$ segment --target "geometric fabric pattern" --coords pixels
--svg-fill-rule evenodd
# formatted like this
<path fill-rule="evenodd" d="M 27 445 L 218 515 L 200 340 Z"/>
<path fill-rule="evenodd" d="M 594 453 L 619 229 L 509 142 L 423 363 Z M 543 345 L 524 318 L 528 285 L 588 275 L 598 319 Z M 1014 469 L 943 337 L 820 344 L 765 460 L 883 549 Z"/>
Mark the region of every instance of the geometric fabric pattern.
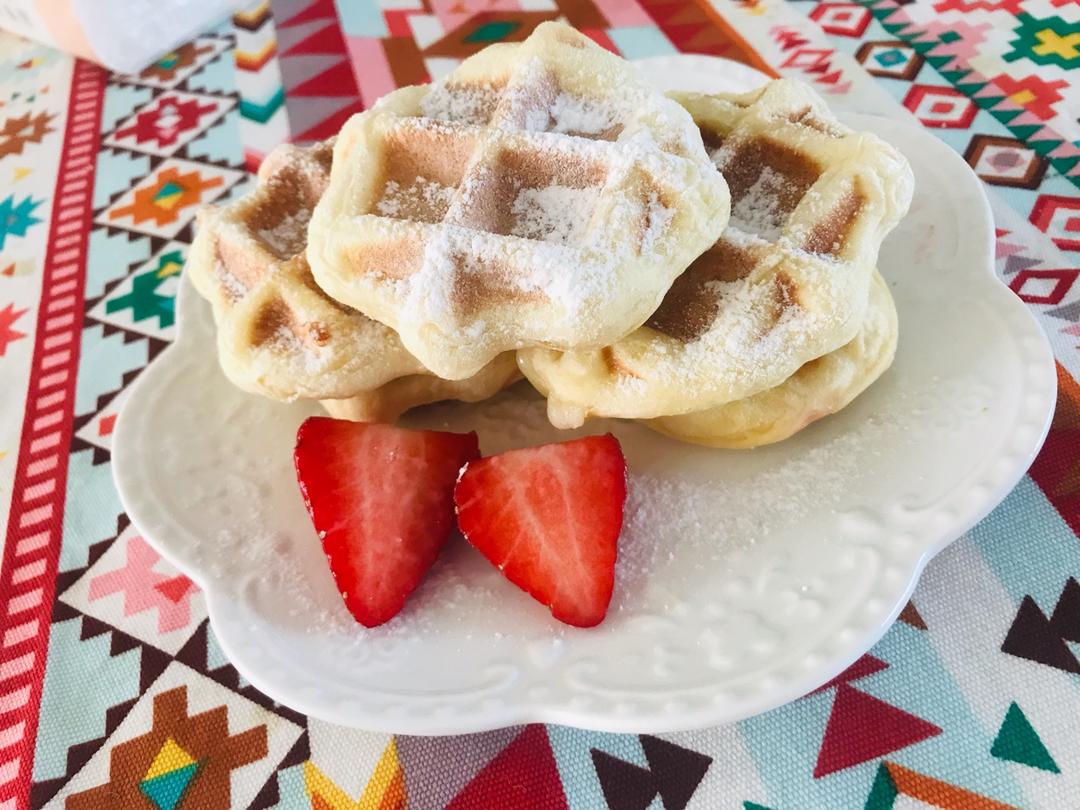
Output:
<path fill-rule="evenodd" d="M 207 96 L 171 91 L 159 95 L 127 119 L 119 123 L 111 135 L 103 139 L 107 145 L 128 146 L 133 149 L 159 155 L 169 155 L 204 131 L 234 104 L 232 99 L 219 99 Z"/>
<path fill-rule="evenodd" d="M 855 58 L 870 75 L 881 78 L 890 78 L 911 81 L 915 79 L 924 63 L 924 59 L 914 48 L 899 40 L 867 42 L 859 47 Z"/>
<path fill-rule="evenodd" d="M 49 122 L 57 116 L 45 112 L 41 112 L 33 116 L 28 112 L 18 116 L 7 117 L 0 126 L 0 159 L 12 155 L 21 155 L 30 144 L 40 144 L 44 136 L 54 131 Z"/>
<path fill-rule="evenodd" d="M 178 86 L 217 56 L 220 52 L 228 47 L 229 43 L 223 39 L 209 36 L 198 38 L 162 55 L 138 74 L 127 78 L 133 83 L 156 88 L 173 88 Z"/>
<path fill-rule="evenodd" d="M 175 320 L 174 302 L 180 276 L 186 257 L 187 244 L 171 240 L 147 262 L 139 266 L 125 278 L 119 280 L 91 311 L 102 322 L 112 324 L 132 332 L 141 333 L 165 340 L 173 340 Z"/>
<path fill-rule="evenodd" d="M 1048 168 L 1048 161 L 1032 149 L 1027 147 L 1019 139 L 982 135 L 973 137 L 964 156 L 977 175 L 987 183 L 1033 189 L 1039 186 Z"/>
<path fill-rule="evenodd" d="M 0 491 L 4 548 L 0 573 L 0 808 L 312 808 L 316 810 L 442 808 L 818 810 L 938 807 L 974 810 L 1073 808 L 1080 790 L 1080 357 L 1080 17 L 1072 0 L 380 0 L 257 0 L 238 10 L 229 22 L 163 55 L 136 75 L 117 75 L 0 34 Z M 729 726 L 675 734 L 615 735 L 542 724 L 441 739 L 370 733 L 303 716 L 263 695 L 234 669 L 217 643 L 199 586 L 155 553 L 121 508 L 111 480 L 111 439 L 119 411 L 141 371 L 176 338 L 175 297 L 199 205 L 241 194 L 262 157 L 281 141 L 321 139 L 394 87 L 436 79 L 491 42 L 518 42 L 545 20 L 563 18 L 602 46 L 633 60 L 682 52 L 721 56 L 810 82 L 840 110 L 869 112 L 924 126 L 965 159 L 985 185 L 997 228 L 995 271 L 1045 326 L 1058 362 L 1059 402 L 1045 445 L 1028 474 L 1000 507 L 930 563 L 911 600 L 878 644 L 834 679 L 783 707 Z M 963 317 L 964 300 L 947 302 L 954 317 Z"/>
<path fill-rule="evenodd" d="M 194 806 L 223 807 L 230 805 L 230 772 L 266 756 L 266 728 L 258 727 L 231 736 L 227 724 L 227 709 L 222 707 L 189 716 L 186 686 L 180 686 L 154 696 L 152 726 L 149 731 L 117 745 L 111 750 L 109 782 L 68 796 L 66 806 L 78 810 L 104 810 L 111 807 L 136 806 L 140 793 L 161 810 L 173 810 L 183 798 Z M 176 738 L 183 739 L 194 755 L 177 743 Z"/>
<path fill-rule="evenodd" d="M 129 526 L 59 598 L 68 605 L 133 637 L 172 654 L 177 653 L 206 614 L 201 594 L 193 582 L 162 559 L 133 528 Z"/>
<path fill-rule="evenodd" d="M 904 100 L 904 104 L 919 120 L 923 125 L 933 128 L 949 128 L 966 129 L 970 127 L 978 111 L 977 105 L 966 96 L 953 88 L 936 86 L 913 85 Z"/>
<path fill-rule="evenodd" d="M 102 213 L 99 223 L 165 237 L 173 237 L 190 222 L 199 206 L 212 202 L 224 193 L 241 178 L 238 172 L 170 158 L 160 165 L 140 183 L 124 194 Z"/>

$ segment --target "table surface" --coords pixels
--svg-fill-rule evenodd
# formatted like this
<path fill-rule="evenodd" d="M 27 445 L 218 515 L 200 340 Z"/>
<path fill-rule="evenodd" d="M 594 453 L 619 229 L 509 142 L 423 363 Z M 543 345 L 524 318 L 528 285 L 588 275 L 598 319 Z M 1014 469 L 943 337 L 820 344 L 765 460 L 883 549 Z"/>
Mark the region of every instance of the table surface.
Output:
<path fill-rule="evenodd" d="M 6 536 L 0 586 L 0 809 L 49 806 L 80 808 L 605 808 L 724 808 L 788 810 L 939 807 L 959 810 L 1080 807 L 1080 235 L 1080 2 L 1076 0 L 861 0 L 855 3 L 748 0 L 274 0 L 251 6 L 211 33 L 172 52 L 137 76 L 113 75 L 40 46 L 0 34 L 0 496 L 11 508 L 0 516 L 0 536 Z M 129 385 L 174 336 L 174 297 L 198 204 L 241 194 L 261 156 L 280 141 L 323 138 L 390 88 L 436 78 L 491 41 L 522 39 L 537 23 L 559 16 L 628 59 L 691 51 L 719 55 L 809 81 L 837 108 L 918 120 L 963 155 L 985 182 L 998 229 L 997 272 L 1040 319 L 1058 356 L 1059 402 L 1050 437 L 1030 473 L 996 511 L 932 562 L 900 619 L 871 651 L 827 687 L 774 711 L 734 725 L 661 737 L 601 734 L 556 726 L 533 726 L 460 737 L 422 738 L 366 733 L 306 718 L 263 697 L 231 668 L 213 637 L 200 591 L 147 545 L 122 512 L 110 476 L 110 435 Z"/>

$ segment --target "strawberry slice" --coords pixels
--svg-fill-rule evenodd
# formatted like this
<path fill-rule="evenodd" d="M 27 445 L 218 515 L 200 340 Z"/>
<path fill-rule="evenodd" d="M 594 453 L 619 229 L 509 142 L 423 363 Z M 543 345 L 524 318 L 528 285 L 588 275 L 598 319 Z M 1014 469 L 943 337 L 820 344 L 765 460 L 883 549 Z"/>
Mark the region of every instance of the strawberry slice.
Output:
<path fill-rule="evenodd" d="M 526 449 L 515 450 L 468 463 L 453 491 L 460 529 L 469 542 L 502 571 L 509 580 L 549 607 L 555 619 L 584 628 L 603 621 L 612 594 L 617 547 L 626 495 L 626 464 L 618 441 L 610 434 Z"/>
<path fill-rule="evenodd" d="M 480 456 L 477 435 L 403 429 L 384 424 L 366 424 L 312 416 L 299 427 L 294 457 L 299 485 L 337 585 L 351 614 L 368 628 L 380 625 L 396 615 L 434 562 L 453 529 L 453 487 L 461 467 Z"/>

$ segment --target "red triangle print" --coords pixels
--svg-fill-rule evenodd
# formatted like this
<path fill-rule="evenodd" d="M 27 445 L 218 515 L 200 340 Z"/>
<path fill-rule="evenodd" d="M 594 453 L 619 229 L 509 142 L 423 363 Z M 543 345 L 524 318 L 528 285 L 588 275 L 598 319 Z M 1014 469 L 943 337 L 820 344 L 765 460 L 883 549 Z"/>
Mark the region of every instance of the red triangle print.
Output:
<path fill-rule="evenodd" d="M 840 684 L 825 731 L 813 778 L 820 778 L 917 743 L 941 733 L 940 727 L 845 684 Z"/>
<path fill-rule="evenodd" d="M 678 13 L 681 9 L 683 4 L 680 2 L 653 2 L 648 4 L 648 11 L 655 21 L 662 24 L 668 22 L 672 16 Z"/>
<path fill-rule="evenodd" d="M 464 789 L 447 805 L 446 810 L 488 810 L 492 808 L 506 808 L 527 807 L 536 810 L 567 810 L 568 806 L 546 730 L 543 725 L 530 725 L 480 771 Z"/>
<path fill-rule="evenodd" d="M 6 267 L 2 270 L 0 270 L 0 274 L 10 277 L 14 277 L 15 265 L 16 264 L 12 263 Z"/>
<path fill-rule="evenodd" d="M 346 54 L 344 43 L 337 23 L 333 22 L 313 33 L 299 42 L 294 44 L 281 55 L 285 57 L 306 54 L 325 54 L 342 55 Z"/>
<path fill-rule="evenodd" d="M 358 95 L 354 74 L 350 62 L 342 61 L 296 86 L 289 91 L 289 97 L 319 96 L 345 96 L 354 97 Z"/>
<path fill-rule="evenodd" d="M 326 139 L 336 134 L 348 118 L 354 114 L 363 110 L 362 102 L 358 99 L 303 132 L 293 136 L 293 141 L 302 142 Z"/>
<path fill-rule="evenodd" d="M 859 679 L 867 677 L 888 668 L 888 663 L 869 654 L 865 654 L 849 667 L 832 679 L 808 694 L 814 694 L 842 684 L 846 684 Z"/>
<path fill-rule="evenodd" d="M 283 22 L 277 23 L 278 27 L 288 27 L 319 19 L 337 19 L 337 12 L 334 0 L 315 0 L 311 4 Z"/>
<path fill-rule="evenodd" d="M 179 575 L 170 579 L 155 584 L 154 588 L 160 593 L 175 604 L 178 604 L 187 594 L 194 587 L 192 581 L 183 575 Z"/>

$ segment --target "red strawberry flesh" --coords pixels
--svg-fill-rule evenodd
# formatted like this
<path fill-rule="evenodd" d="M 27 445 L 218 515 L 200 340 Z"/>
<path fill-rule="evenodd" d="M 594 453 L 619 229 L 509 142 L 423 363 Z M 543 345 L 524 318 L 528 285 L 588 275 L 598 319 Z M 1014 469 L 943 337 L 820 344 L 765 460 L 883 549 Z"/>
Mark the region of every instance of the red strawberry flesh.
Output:
<path fill-rule="evenodd" d="M 396 615 L 434 562 L 453 530 L 453 487 L 461 467 L 480 456 L 477 434 L 409 430 L 384 424 L 358 423 L 313 416 L 303 423 L 298 432 L 294 458 L 300 487 L 338 588 L 351 614 L 368 628 L 380 625 Z"/>
<path fill-rule="evenodd" d="M 513 451 L 470 462 L 462 473 L 454 492 L 459 527 L 466 538 L 512 582 L 549 607 L 555 618 L 572 625 L 590 627 L 603 620 L 612 595 L 618 536 L 621 530 L 626 493 L 626 464 L 618 442 L 611 434 Z"/>

